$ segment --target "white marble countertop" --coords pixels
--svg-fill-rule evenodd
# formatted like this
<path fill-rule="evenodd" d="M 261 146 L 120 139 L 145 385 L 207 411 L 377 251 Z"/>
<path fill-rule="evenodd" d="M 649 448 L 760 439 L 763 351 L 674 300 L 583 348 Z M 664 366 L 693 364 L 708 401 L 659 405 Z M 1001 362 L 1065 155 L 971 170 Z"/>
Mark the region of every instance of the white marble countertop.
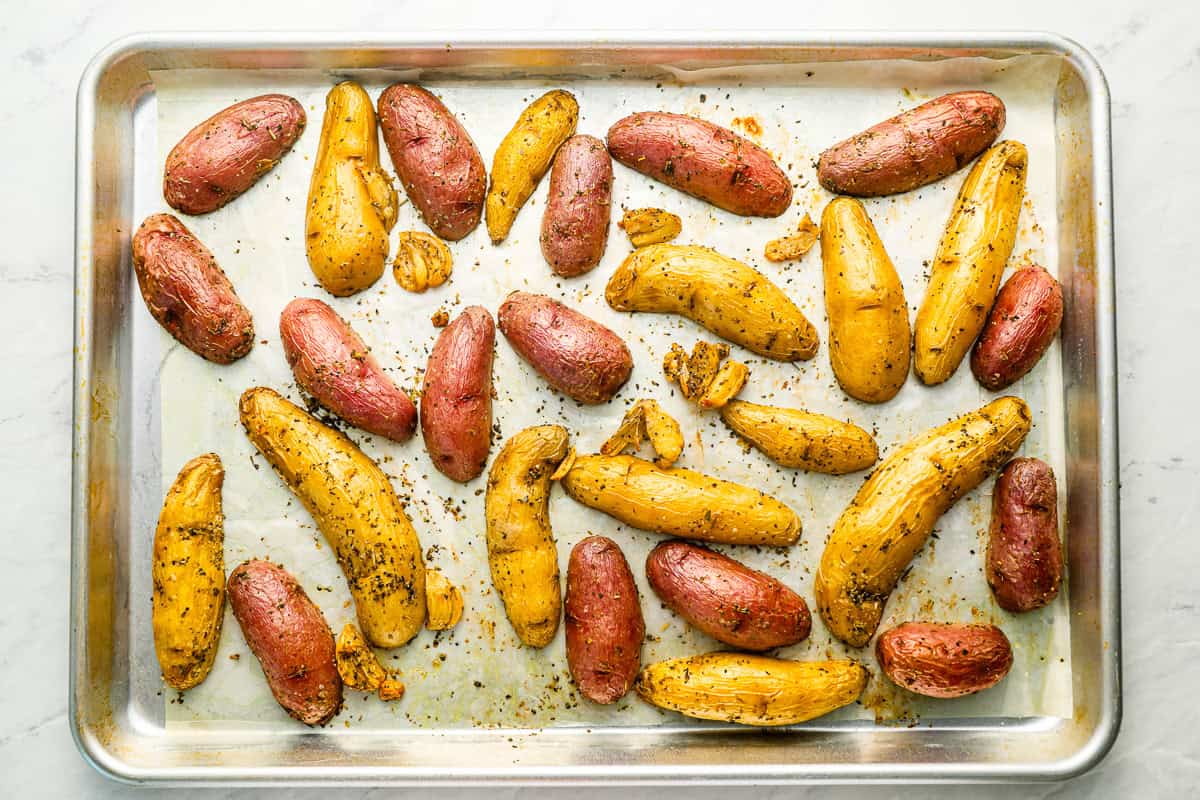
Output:
<path fill-rule="evenodd" d="M 1024 0 L 992 4 L 915 0 L 851 6 L 763 0 L 650 4 L 629 0 L 598 3 L 395 0 L 332 4 L 324 0 L 206 0 L 193 4 L 124 0 L 52 0 L 37 8 L 10 6 L 0 27 L 0 67 L 8 77 L 0 87 L 3 193 L 0 197 L 0 326 L 4 371 L 17 376 L 0 408 L 0 504 L 6 511 L 0 574 L 5 609 L 0 621 L 0 685 L 5 687 L 0 729 L 0 797 L 141 797 L 155 793 L 107 782 L 77 756 L 67 725 L 69 491 L 71 435 L 73 143 L 75 86 L 88 59 L 111 39 L 138 30 L 363 30 L 711 28 L 870 28 L 903 30 L 1044 29 L 1067 35 L 1094 52 L 1108 75 L 1113 103 L 1120 374 L 1125 716 L 1117 745 L 1098 769 L 1067 784 L 971 788 L 974 797 L 1183 797 L 1200 795 L 1200 736 L 1196 735 L 1194 687 L 1200 683 L 1200 539 L 1195 532 L 1200 503 L 1200 428 L 1187 420 L 1200 364 L 1184 340 L 1171 340 L 1200 318 L 1200 271 L 1193 246 L 1200 193 L 1200 162 L 1187 149 L 1200 144 L 1200 4 L 1184 0 L 1061 2 Z M 900 787 L 691 791 L 697 797 L 897 796 L 911 791 Z M 371 792 L 247 790 L 246 796 L 313 797 L 394 796 L 395 789 Z M 514 796 L 517 789 L 442 792 L 444 797 Z M 173 790 L 172 797 L 238 795 L 236 790 Z M 602 791 L 573 789 L 529 794 L 598 798 Z M 923 796 L 961 796 L 962 787 L 927 787 Z M 621 797 L 651 797 L 660 789 L 629 789 Z"/>

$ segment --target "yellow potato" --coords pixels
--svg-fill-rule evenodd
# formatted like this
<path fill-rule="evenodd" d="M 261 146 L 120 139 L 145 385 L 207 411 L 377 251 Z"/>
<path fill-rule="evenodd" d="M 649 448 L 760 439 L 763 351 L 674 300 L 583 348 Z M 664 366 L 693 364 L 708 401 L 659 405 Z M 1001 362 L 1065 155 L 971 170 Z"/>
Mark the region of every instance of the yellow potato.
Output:
<path fill-rule="evenodd" d="M 460 590 L 437 570 L 426 570 L 426 594 L 427 614 L 426 627 L 431 630 L 439 631 L 451 629 L 460 621 L 464 608 L 463 598 Z"/>
<path fill-rule="evenodd" d="M 761 405 L 743 401 L 731 401 L 721 409 L 722 420 L 734 431 L 770 458 L 782 466 L 835 475 L 840 475 L 865 469 L 876 462 L 878 455 L 876 443 L 869 433 L 855 425 L 825 415 L 794 409 Z"/>
<path fill-rule="evenodd" d="M 522 643 L 531 647 L 544 647 L 553 639 L 558 628 L 561 611 L 561 598 L 557 549 L 550 523 L 548 505 L 551 474 L 568 453 L 568 432 L 557 424 L 526 428 L 508 440 L 493 464 L 489 474 L 485 499 L 485 517 L 489 565 L 493 583 L 504 604 L 509 620 Z"/>
<path fill-rule="evenodd" d="M 154 535 L 152 575 L 152 624 L 157 657 L 166 685 L 184 691 L 201 683 L 211 670 L 219 641 L 225 605 L 224 539 L 222 501 L 224 471 L 220 458 L 210 453 L 193 459 L 184 465 L 167 493 Z"/>
<path fill-rule="evenodd" d="M 917 314 L 914 329 L 914 370 L 918 378 L 928 386 L 946 381 L 953 374 L 981 331 L 995 300 L 1003 271 L 1014 246 L 1026 179 L 1027 153 L 1024 144 L 1010 140 L 995 145 L 978 160 L 961 188 L 936 253 L 926 294 Z"/>
<path fill-rule="evenodd" d="M 941 515 L 960 497 L 974 488 L 1012 456 L 1030 430 L 1031 420 L 1027 405 L 1016 397 L 1004 397 L 924 433 L 895 450 L 872 473 L 835 524 L 821 558 L 813 587 L 819 612 L 831 634 L 852 646 L 863 647 L 875 632 L 889 596 L 914 556 L 920 551 Z"/>
<path fill-rule="evenodd" d="M 801 523 L 795 512 L 777 500 L 754 489 L 686 469 L 662 469 L 647 461 L 628 455 L 588 455 L 578 457 L 561 478 L 562 487 L 575 500 L 637 528 L 663 534 L 720 543 L 780 546 L 795 544 L 801 533 Z"/>
<path fill-rule="evenodd" d="M 332 294 L 339 296 L 351 295 L 372 285 L 383 273 L 388 253 L 388 234 L 396 220 L 398 200 L 390 179 L 380 167 L 375 112 L 369 96 L 358 84 L 346 80 L 332 88 L 326 97 L 326 110 L 309 190 L 306 220 L 306 252 L 311 269 L 323 287 Z"/>
<path fill-rule="evenodd" d="M 717 335 L 763 356 L 780 361 L 792 361 L 812 358 L 818 350 L 817 331 L 793 302 L 761 273 L 742 263 L 706 247 L 657 244 L 638 249 L 629 255 L 611 277 L 606 288 L 606 301 L 616 310 L 680 314 L 698 323 Z"/>
<path fill-rule="evenodd" d="M 551 165 L 560 146 L 575 133 L 579 112 L 577 100 L 568 91 L 553 90 L 540 97 L 524 110 L 515 125 L 502 140 L 494 155 L 490 184 L 485 203 L 486 226 L 492 242 L 498 244 L 506 238 L 519 212 Z"/>
<path fill-rule="evenodd" d="M 870 403 L 881 403 L 892 399 L 903 386 L 909 371 L 910 347 L 909 313 L 901 281 L 861 202 L 850 197 L 837 197 L 827 205 L 822 215 L 820 236 L 826 310 L 829 321 L 829 345 L 832 368 L 841 388 L 853 398 Z"/>
<path fill-rule="evenodd" d="M 715 652 L 706 654 L 672 659 L 646 666 L 635 681 L 635 689 L 642 698 L 654 705 L 696 718 L 759 726 L 773 726 L 797 724 L 823 715 L 854 702 L 866 687 L 867 671 L 854 661 L 801 662 L 733 652 Z"/>
<path fill-rule="evenodd" d="M 404 644 L 420 632 L 426 616 L 425 573 L 420 542 L 385 473 L 343 434 L 326 426 L 269 388 L 249 388 L 241 397 L 240 416 L 248 437 L 307 509 L 335 553 L 354 600 L 359 624 L 367 640 L 376 647 L 391 648 Z"/>

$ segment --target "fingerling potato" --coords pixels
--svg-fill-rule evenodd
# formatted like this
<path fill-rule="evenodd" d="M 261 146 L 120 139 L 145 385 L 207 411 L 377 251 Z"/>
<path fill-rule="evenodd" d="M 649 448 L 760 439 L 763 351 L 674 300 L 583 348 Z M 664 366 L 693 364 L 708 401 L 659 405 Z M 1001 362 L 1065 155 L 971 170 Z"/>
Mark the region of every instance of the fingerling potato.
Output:
<path fill-rule="evenodd" d="M 482 306 L 470 306 L 440 333 L 429 358 L 424 378 L 420 409 L 421 428 L 425 447 L 436 468 L 452 480 L 466 483 L 482 474 L 491 446 L 493 367 L 495 328 L 491 315 Z"/>
<path fill-rule="evenodd" d="M 692 625 L 720 642 L 742 650 L 761 651 L 794 644 L 807 638 L 811 630 L 811 615 L 803 598 L 775 578 L 750 568 L 733 559 L 702 546 L 676 540 L 661 543 L 652 550 L 646 559 L 646 575 L 651 587 L 665 605 Z"/>
<path fill-rule="evenodd" d="M 342 683 L 336 666 L 334 637 L 320 610 L 309 598 L 296 579 L 282 568 L 263 560 L 250 560 L 239 565 L 229 576 L 228 592 L 231 608 L 249 646 L 259 662 L 273 696 L 289 715 L 307 725 L 321 725 L 329 721 L 341 708 L 343 697 Z"/>
<path fill-rule="evenodd" d="M 627 257 L 610 278 L 604 293 L 608 304 L 618 311 L 675 313 L 691 319 L 715 334 L 765 357 L 781 361 L 793 361 L 813 358 L 818 348 L 818 333 L 800 310 L 782 291 L 762 274 L 746 265 L 706 247 L 659 244 L 637 249 Z"/>
<path fill-rule="evenodd" d="M 1063 294 L 1061 285 L 1042 266 L 1030 265 L 1015 272 L 1001 288 L 981 335 L 975 344 L 971 360 L 972 371 L 981 385 L 992 391 L 1003 390 L 1031 371 L 1041 358 L 1057 334 L 1063 318 Z"/>
<path fill-rule="evenodd" d="M 152 623 L 156 655 L 166 684 L 175 690 L 186 690 L 201 683 L 211 670 L 219 642 L 225 608 L 224 533 L 222 499 L 224 471 L 220 458 L 213 452 L 191 459 L 184 465 L 167 493 L 158 521 L 153 541 L 152 594 Z"/>
<path fill-rule="evenodd" d="M 1062 579 L 1063 557 L 1059 534 L 1057 506 L 1057 485 L 1054 473 L 1045 462 L 1032 458 L 1018 458 L 1006 465 L 997 480 L 993 495 L 993 509 L 986 555 L 986 578 L 997 603 L 1009 612 L 1025 612 L 1045 606 L 1058 595 Z"/>
<path fill-rule="evenodd" d="M 296 99 L 282 94 L 267 94 L 239 102 L 218 112 L 193 128 L 173 147 L 166 159 L 163 182 L 163 197 L 172 208 L 189 215 L 207 214 L 224 206 L 253 186 L 287 154 L 304 130 L 307 119 L 303 107 Z"/>
<path fill-rule="evenodd" d="M 914 693 L 937 698 L 954 698 L 978 692 L 995 685 L 1007 675 L 1014 661 L 1011 646 L 1003 631 L 993 625 L 906 622 L 882 634 L 876 642 L 876 656 L 882 670 L 893 683 Z"/>
<path fill-rule="evenodd" d="M 375 113 L 369 96 L 362 87 L 350 80 L 335 85 L 327 95 L 325 114 L 310 185 L 305 226 L 307 259 L 314 274 L 324 289 L 337 297 L 352 295 L 374 284 L 383 273 L 389 249 L 388 236 L 397 219 L 398 199 L 390 180 L 380 167 Z"/>
<path fill-rule="evenodd" d="M 940 517 L 962 496 L 974 488 L 1012 456 L 1030 430 L 1031 418 L 1027 405 L 1016 397 L 1004 397 L 926 432 L 897 448 L 873 471 L 835 523 L 821 557 L 813 588 L 819 613 L 832 635 L 854 647 L 863 647 L 876 631 L 888 598 L 911 561 L 922 548 Z"/>
<path fill-rule="evenodd" d="M 732 213 L 744 216 L 777 217 L 787 210 L 792 201 L 792 187 L 788 177 L 764 149 L 727 129 L 696 117 L 664 112 L 639 112 L 621 119 L 610 128 L 607 135 L 608 148 L 614 158 L 625 166 Z"/>
<path fill-rule="evenodd" d="M 557 152 L 551 173 L 548 199 L 543 217 L 540 240 L 543 255 L 554 273 L 563 277 L 574 277 L 588 272 L 599 263 L 605 251 L 611 218 L 611 199 L 613 178 L 611 160 L 603 142 L 593 136 L 577 135 L 567 140 Z"/>
<path fill-rule="evenodd" d="M 937 249 L 926 294 L 916 316 L 914 328 L 914 372 L 927 385 L 941 384 L 953 374 L 981 331 L 994 302 L 1004 268 L 1014 246 L 1026 179 L 1027 151 L 1023 144 L 1012 140 L 999 143 L 982 156 L 972 169 L 959 192 L 951 215 Z"/>
<path fill-rule="evenodd" d="M 573 547 L 568 565 L 565 605 L 566 652 L 571 675 L 583 696 L 598 704 L 610 704 L 623 697 L 632 686 L 640 667 L 640 656 L 645 627 L 635 582 L 625 557 L 615 542 L 603 536 L 589 536 Z"/>
<path fill-rule="evenodd" d="M 514 126 L 502 140 L 494 155 L 490 183 L 485 203 L 486 226 L 493 243 L 498 244 L 506 238 L 518 214 L 551 164 L 557 151 L 575 132 L 579 114 L 578 102 L 571 93 L 554 89 L 541 96 L 525 109 Z"/>
<path fill-rule="evenodd" d="M 720 409 L 722 421 L 736 433 L 781 466 L 835 475 L 840 475 L 865 469 L 876 462 L 878 455 L 876 443 L 869 433 L 855 425 L 828 416 L 800 410 L 763 405 L 733 400 Z"/>
<path fill-rule="evenodd" d="M 377 106 L 379 123 L 385 144 L 396 172 L 408 196 L 426 224 L 441 239 L 457 241 L 468 235 L 480 222 L 487 185 L 486 168 L 478 149 L 462 124 L 435 95 L 417 85 L 397 83 L 386 88 L 380 95 Z"/>
<path fill-rule="evenodd" d="M 241 397 L 239 409 L 241 422 L 249 438 L 308 511 L 334 551 L 355 603 L 359 626 L 370 643 L 380 648 L 394 648 L 408 641 L 420 631 L 425 621 L 425 571 L 420 543 L 388 479 L 381 469 L 343 434 L 324 425 L 269 388 L 249 388 Z"/>
<path fill-rule="evenodd" d="M 208 249 L 176 218 L 169 214 L 154 214 L 145 219 L 133 237 L 132 246 L 133 265 L 143 300 L 154 319 L 181 344 L 207 360 L 219 364 L 229 364 L 246 355 L 254 344 L 254 327 L 250 312 L 237 296 L 233 286 Z"/>
<path fill-rule="evenodd" d="M 829 344 L 831 365 L 838 383 L 848 395 L 863 402 L 882 403 L 892 399 L 901 389 L 909 373 L 910 349 L 909 313 L 901 281 L 863 205 L 852 198 L 835 198 L 826 207 L 822 215 L 820 236 L 826 310 L 829 321 Z"/>
<path fill-rule="evenodd" d="M 300 298 L 290 302 L 280 315 L 280 334 L 285 356 L 298 385 L 321 405 L 353 426 L 398 442 L 408 441 L 415 429 L 417 412 L 410 398 L 385 373 L 356 332 L 334 310 L 321 300 Z"/>

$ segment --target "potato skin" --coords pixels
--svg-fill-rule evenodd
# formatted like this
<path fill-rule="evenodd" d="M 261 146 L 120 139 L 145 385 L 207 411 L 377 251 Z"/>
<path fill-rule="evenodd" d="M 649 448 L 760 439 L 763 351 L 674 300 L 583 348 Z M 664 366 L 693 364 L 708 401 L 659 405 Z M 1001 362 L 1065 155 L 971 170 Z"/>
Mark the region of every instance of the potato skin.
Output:
<path fill-rule="evenodd" d="M 1031 428 L 1031 415 L 1024 401 L 1014 397 L 1003 397 L 949 422 L 929 430 L 894 450 L 870 475 L 836 523 L 823 551 L 814 583 L 816 606 L 830 633 L 853 647 L 863 647 L 875 632 L 889 596 L 913 557 L 920 551 L 941 515 L 1012 456 Z"/>
<path fill-rule="evenodd" d="M 335 663 L 335 645 L 332 633 L 320 610 L 309 598 L 295 578 L 283 569 L 267 561 L 251 560 L 238 565 L 229 576 L 228 587 L 230 606 L 248 644 L 259 662 L 274 697 L 290 716 L 309 726 L 325 724 L 339 711 L 343 700 L 343 685 Z"/>
<path fill-rule="evenodd" d="M 882 670 L 893 683 L 914 693 L 937 698 L 955 698 L 990 688 L 1004 678 L 1012 666 L 1013 656 L 1010 643 L 1004 633 L 995 625 L 906 622 L 881 634 L 876 643 L 876 656 Z"/>
<path fill-rule="evenodd" d="M 1059 534 L 1057 507 L 1057 486 L 1054 473 L 1045 462 L 1034 458 L 1017 458 L 1005 466 L 997 480 L 993 496 L 993 510 L 986 556 L 986 577 L 998 605 L 1011 612 L 1025 612 L 1045 606 L 1058 595 L 1063 571 L 1063 558 Z"/>
<path fill-rule="evenodd" d="M 291 149 L 306 127 L 306 115 L 299 101 L 283 94 L 267 94 L 236 103 L 218 112 L 193 128 L 177 143 L 168 155 L 165 164 L 163 186 L 164 199 L 174 209 L 189 215 L 205 214 L 219 209 L 249 189 L 278 163 Z"/>
<path fill-rule="evenodd" d="M 269 388 L 257 387 L 243 392 L 239 408 L 241 421 L 248 437 L 307 509 L 335 553 L 354 600 L 360 628 L 374 647 L 393 648 L 405 643 L 421 631 L 425 618 L 425 573 L 420 542 L 385 473 L 343 434 L 326 426 Z"/>
<path fill-rule="evenodd" d="M 561 603 L 557 549 L 550 523 L 548 504 L 551 474 L 568 453 L 568 432 L 556 424 L 526 428 L 508 440 L 493 463 L 489 474 L 485 499 L 485 516 L 489 566 L 493 582 L 518 637 L 525 646 L 541 648 L 552 641 L 558 629 Z"/>
<path fill-rule="evenodd" d="M 632 356 L 626 343 L 612 330 L 547 296 L 517 291 L 509 295 L 498 311 L 499 328 L 515 351 L 527 362 L 555 389 L 584 404 L 598 404 L 610 401 L 629 378 L 632 368 Z"/>
<path fill-rule="evenodd" d="M 800 662 L 742 653 L 714 652 L 706 654 L 677 658 L 652 664 L 642 670 L 635 684 L 636 691 L 647 702 L 691 717 L 757 726 L 775 726 L 797 724 L 823 715 L 854 702 L 866 687 L 867 671 L 855 661 Z"/>
<path fill-rule="evenodd" d="M 161 326 L 182 344 L 205 359 L 218 364 L 229 364 L 247 354 L 254 344 L 254 327 L 250 312 L 237 296 L 233 286 L 208 249 L 175 217 L 169 214 L 154 214 L 145 219 L 133 237 L 132 246 L 133 265 L 142 296 L 150 313 Z"/>
<path fill-rule="evenodd" d="M 224 469 L 218 454 L 210 453 L 191 459 L 181 469 L 166 496 L 157 524 L 153 545 L 152 625 L 157 658 L 166 684 L 176 690 L 185 690 L 200 684 L 210 672 L 219 642 L 225 607 L 224 538 L 222 500 Z"/>
<path fill-rule="evenodd" d="M 349 296 L 370 286 L 383 274 L 389 246 L 388 234 L 396 222 L 398 199 L 390 179 L 380 167 L 375 113 L 369 96 L 357 83 L 346 81 L 335 85 L 327 95 L 324 119 L 309 190 L 305 225 L 307 257 L 312 271 L 325 290 L 336 296 Z"/>
<path fill-rule="evenodd" d="M 850 396 L 863 402 L 882 403 L 892 399 L 905 384 L 910 366 L 910 335 L 909 314 L 902 283 L 863 205 L 853 198 L 834 198 L 822 213 L 820 237 L 826 311 L 829 321 L 829 344 L 831 365 L 840 386 Z"/>
<path fill-rule="evenodd" d="M 297 298 L 286 306 L 280 316 L 280 333 L 285 356 L 299 386 L 325 407 L 353 426 L 398 442 L 408 441 L 415 429 L 417 412 L 410 398 L 384 372 L 355 331 L 327 304 L 318 299 Z"/>
<path fill-rule="evenodd" d="M 634 577 L 624 556 L 615 541 L 601 536 L 588 536 L 572 549 L 568 565 L 565 604 L 566 655 L 571 674 L 583 696 L 599 704 L 612 703 L 624 696 L 632 686 L 640 667 L 640 657 L 645 627 Z"/>
<path fill-rule="evenodd" d="M 792 200 L 792 186 L 787 176 L 765 150 L 727 129 L 696 117 L 664 112 L 639 112 L 623 118 L 610 127 L 607 136 L 608 148 L 614 158 L 625 166 L 732 213 L 744 216 L 777 217 L 786 211 Z"/>
<path fill-rule="evenodd" d="M 470 306 L 441 332 L 430 355 L 424 378 L 420 409 L 421 428 L 426 450 L 438 470 L 453 480 L 466 483 L 482 474 L 491 446 L 493 367 L 495 328 L 491 315 L 482 306 Z"/>
<path fill-rule="evenodd" d="M 793 361 L 812 358 L 818 350 L 818 333 L 797 306 L 764 275 L 744 264 L 706 247 L 660 244 L 639 248 L 629 255 L 613 274 L 606 287 L 605 296 L 609 306 L 620 311 L 674 313 L 687 317 L 717 335 L 767 358 L 782 361 Z"/>
<path fill-rule="evenodd" d="M 1060 283 L 1041 266 L 1029 265 L 1016 271 L 1001 288 L 983 331 L 972 352 L 971 368 L 979 383 L 991 391 L 1002 391 L 1034 368 L 1057 334 L 1063 318 L 1063 292 Z"/>
<path fill-rule="evenodd" d="M 878 457 L 877 445 L 869 433 L 855 425 L 827 416 L 795 409 L 761 405 L 743 401 L 732 400 L 720 409 L 722 419 L 732 430 L 781 466 L 834 475 L 840 475 L 865 469 L 875 463 Z"/>
<path fill-rule="evenodd" d="M 503 139 L 494 154 L 490 185 L 485 202 L 486 226 L 493 244 L 498 244 L 506 238 L 518 214 L 551 164 L 561 145 L 575 133 L 579 112 L 578 103 L 571 93 L 554 89 L 541 96 L 525 109 L 514 126 Z"/>
<path fill-rule="evenodd" d="M 783 546 L 794 544 L 801 535 L 801 523 L 794 511 L 774 498 L 752 488 L 682 468 L 662 469 L 650 462 L 628 455 L 588 455 L 577 457 L 561 480 L 562 487 L 573 499 L 639 529 L 672 536 L 720 543 Z"/>
<path fill-rule="evenodd" d="M 443 240 L 456 241 L 466 237 L 480 222 L 487 185 L 487 171 L 478 149 L 462 124 L 435 95 L 417 85 L 398 83 L 385 88 L 378 100 L 378 117 L 384 141 L 398 176 L 408 196 L 432 231 Z"/>
<path fill-rule="evenodd" d="M 600 262 L 605 250 L 611 219 L 611 198 L 613 178 L 611 160 L 603 142 L 593 136 L 577 135 L 567 140 L 558 151 L 551 173 L 548 199 L 543 217 L 540 240 L 543 255 L 554 273 L 564 277 L 574 277 L 588 272 Z"/>
<path fill-rule="evenodd" d="M 1014 245 L 1026 178 L 1027 153 L 1024 144 L 1009 140 L 995 145 L 976 162 L 961 188 L 935 254 L 928 286 L 914 323 L 914 373 L 926 385 L 941 384 L 953 374 L 980 332 L 995 300 L 1001 277 Z"/>
<path fill-rule="evenodd" d="M 1006 116 L 1004 103 L 993 94 L 983 91 L 964 91 L 941 96 L 875 125 L 831 147 L 822 153 L 818 162 L 818 180 L 824 188 L 834 193 L 863 197 L 881 196 L 908 191 L 944 178 L 960 169 L 991 145 L 1003 129 Z"/>
<path fill-rule="evenodd" d="M 733 559 L 702 546 L 676 540 L 661 543 L 652 550 L 646 559 L 646 576 L 653 590 L 665 604 L 695 627 L 721 642 L 742 650 L 761 651 L 794 644 L 806 638 L 811 630 L 811 615 L 803 598 L 775 578 L 750 568 Z"/>

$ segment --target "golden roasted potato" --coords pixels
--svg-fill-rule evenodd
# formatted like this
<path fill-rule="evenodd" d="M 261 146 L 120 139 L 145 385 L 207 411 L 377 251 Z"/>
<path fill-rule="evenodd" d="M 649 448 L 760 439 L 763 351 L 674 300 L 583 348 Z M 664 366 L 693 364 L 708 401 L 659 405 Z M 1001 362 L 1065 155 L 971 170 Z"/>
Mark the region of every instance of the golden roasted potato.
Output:
<path fill-rule="evenodd" d="M 323 287 L 336 296 L 351 295 L 372 285 L 383 273 L 388 253 L 388 235 L 396 220 L 398 200 L 390 179 L 380 167 L 375 112 L 370 98 L 360 85 L 346 80 L 334 86 L 327 95 L 325 114 L 309 190 L 306 220 L 306 252 L 311 269 Z"/>
<path fill-rule="evenodd" d="M 522 643 L 531 647 L 544 647 L 553 639 L 559 625 L 561 598 L 557 549 L 550 524 L 548 505 L 551 474 L 568 453 L 568 434 L 565 428 L 554 424 L 526 428 L 509 439 L 495 460 L 489 474 L 485 499 L 486 532 L 489 563 L 492 579 L 514 629 Z"/>
<path fill-rule="evenodd" d="M 498 244 L 506 238 L 519 212 L 551 165 L 560 146 L 575 133 L 579 112 L 578 103 L 571 93 L 554 89 L 540 97 L 524 110 L 517 122 L 501 142 L 494 155 L 490 184 L 485 202 L 486 227 L 493 243 Z"/>
<path fill-rule="evenodd" d="M 249 439 L 271 464 L 287 486 L 299 498 L 334 551 L 354 599 L 360 627 L 370 643 L 383 648 L 398 647 L 419 633 L 425 621 L 425 573 L 420 542 L 388 479 L 381 469 L 343 434 L 323 424 L 269 388 L 257 387 L 244 392 L 240 402 L 240 419 Z"/>
<path fill-rule="evenodd" d="M 655 705 L 690 717 L 758 726 L 776 726 L 800 723 L 823 715 L 854 702 L 866 687 L 867 671 L 855 661 L 801 662 L 733 652 L 714 652 L 663 661 L 644 667 L 635 683 L 635 689 L 642 698 Z"/>
<path fill-rule="evenodd" d="M 460 590 L 440 572 L 436 570 L 427 570 L 425 583 L 427 614 L 426 627 L 430 630 L 440 631 L 452 628 L 460 621 L 464 608 L 463 598 Z"/>
<path fill-rule="evenodd" d="M 829 339 L 830 359 L 835 376 L 843 390 L 854 399 L 869 403 L 881 403 L 892 399 L 902 387 L 908 375 L 910 354 L 910 330 L 907 305 L 901 281 L 863 205 L 858 200 L 839 196 L 829 203 L 822 214 L 821 251 L 823 269 L 825 305 L 830 327 Z"/>
<path fill-rule="evenodd" d="M 152 623 L 156 653 L 164 680 L 169 687 L 184 691 L 201 683 L 210 672 L 219 642 L 225 605 L 224 536 L 222 502 L 224 471 L 219 455 L 209 453 L 193 459 L 183 466 L 169 490 L 160 513 L 154 537 L 152 575 Z"/>
<path fill-rule="evenodd" d="M 682 433 L 677 421 L 665 412 L 655 400 L 645 399 L 636 402 L 626 413 L 618 429 L 600 448 L 603 455 L 617 455 L 628 449 L 637 450 L 645 439 L 649 439 L 656 456 L 656 464 L 663 468 L 671 467 L 682 453 L 684 443 Z"/>
<path fill-rule="evenodd" d="M 744 264 L 706 247 L 659 244 L 637 249 L 626 258 L 610 279 L 606 288 L 606 300 L 612 308 L 622 311 L 672 313 L 687 317 L 719 336 L 765 357 L 781 361 L 791 361 L 813 358 L 818 348 L 818 333 L 797 306 L 764 275 Z"/>
<path fill-rule="evenodd" d="M 382 665 L 359 629 L 352 623 L 347 623 L 337 637 L 335 648 L 335 660 L 338 672 L 344 685 L 365 692 L 376 692 L 387 677 L 387 671 Z"/>
<path fill-rule="evenodd" d="M 742 401 L 732 401 L 720 409 L 723 421 L 736 433 L 781 466 L 835 475 L 840 475 L 865 469 L 876 462 L 878 455 L 876 443 L 868 432 L 857 426 L 825 415 L 794 409 L 763 405 Z"/>
<path fill-rule="evenodd" d="M 658 208 L 627 209 L 618 225 L 624 231 L 635 248 L 671 241 L 681 233 L 681 220 L 679 216 Z"/>
<path fill-rule="evenodd" d="M 578 456 L 560 480 L 564 490 L 575 500 L 637 528 L 663 534 L 720 543 L 782 546 L 794 544 L 801 535 L 801 523 L 794 511 L 776 499 L 754 489 L 686 469 L 662 469 L 647 461 L 628 455 L 588 455 Z"/>
<path fill-rule="evenodd" d="M 914 331 L 914 372 L 927 386 L 942 383 L 952 375 L 982 330 L 996 297 L 1003 271 L 1014 246 L 1026 179 L 1027 150 L 1020 142 L 1009 140 L 995 145 L 980 157 L 961 188 L 936 253 L 926 294 L 916 316 Z"/>
<path fill-rule="evenodd" d="M 971 490 L 1010 458 L 1030 431 L 1031 419 L 1027 405 L 1016 397 L 1004 397 L 924 433 L 895 450 L 872 473 L 835 524 L 822 555 L 813 587 L 819 613 L 832 634 L 853 647 L 863 647 L 875 632 L 889 596 L 914 556 L 920 551 L 939 518 L 960 497 Z"/>

